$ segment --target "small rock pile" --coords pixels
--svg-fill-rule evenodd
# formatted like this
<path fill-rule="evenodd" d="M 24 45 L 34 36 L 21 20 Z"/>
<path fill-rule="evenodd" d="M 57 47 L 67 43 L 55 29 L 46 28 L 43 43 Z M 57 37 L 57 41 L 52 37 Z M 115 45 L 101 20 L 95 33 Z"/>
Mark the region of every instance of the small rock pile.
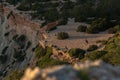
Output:
<path fill-rule="evenodd" d="M 96 61 L 94 62 L 90 61 L 86 61 L 82 63 L 78 63 L 72 66 L 70 65 L 65 65 L 52 67 L 44 69 L 39 69 L 38 67 L 33 70 L 29 68 L 25 71 L 25 73 L 21 80 L 83 80 L 83 77 L 85 77 L 89 76 L 89 79 L 87 80 L 120 80 L 120 67 L 109 65 L 111 64 L 107 64 L 101 61 Z M 83 72 L 83 73 L 85 72 L 89 75 L 85 76 L 81 75 L 82 76 L 78 75 L 80 76 L 77 75 L 81 72 Z"/>

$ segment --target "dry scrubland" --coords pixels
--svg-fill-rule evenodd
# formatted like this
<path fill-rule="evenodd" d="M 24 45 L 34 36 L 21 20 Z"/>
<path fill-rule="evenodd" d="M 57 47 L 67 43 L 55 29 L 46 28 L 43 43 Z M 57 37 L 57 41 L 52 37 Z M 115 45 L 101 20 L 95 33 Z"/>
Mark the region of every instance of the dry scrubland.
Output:
<path fill-rule="evenodd" d="M 48 34 L 47 44 L 51 44 L 61 47 L 59 48 L 64 48 L 66 47 L 70 49 L 71 48 L 77 48 L 86 49 L 90 46 L 88 45 L 94 45 L 92 44 L 98 45 L 100 45 L 96 43 L 96 41 L 101 40 L 107 40 L 108 38 L 113 36 L 113 34 L 109 34 L 105 32 L 103 32 L 99 34 L 89 34 L 82 32 L 76 32 L 77 27 L 80 25 L 88 25 L 84 23 L 80 23 L 76 22 L 76 24 L 73 20 L 69 20 L 68 24 L 66 25 L 58 26 L 56 30 L 52 31 Z M 70 37 L 68 39 L 64 40 L 58 40 L 56 36 L 58 32 L 66 32 L 68 33 Z M 88 40 L 89 43 L 88 44 L 84 41 L 87 40 Z"/>

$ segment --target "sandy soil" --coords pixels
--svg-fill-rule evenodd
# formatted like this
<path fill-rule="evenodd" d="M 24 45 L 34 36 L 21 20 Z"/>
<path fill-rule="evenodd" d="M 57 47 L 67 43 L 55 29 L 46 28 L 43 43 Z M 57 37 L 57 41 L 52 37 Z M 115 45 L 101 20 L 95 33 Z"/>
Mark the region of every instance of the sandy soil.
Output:
<path fill-rule="evenodd" d="M 101 40 L 107 40 L 108 38 L 113 36 L 113 34 L 110 34 L 103 32 L 99 34 L 89 34 L 81 32 L 76 32 L 77 27 L 80 25 L 88 25 L 84 23 L 76 23 L 72 20 L 70 20 L 67 25 L 58 26 L 58 28 L 56 30 L 52 31 L 47 35 L 49 35 L 47 40 L 47 44 L 53 44 L 61 48 L 63 48 L 67 47 L 68 49 L 73 48 L 77 48 L 86 49 L 90 46 L 88 45 L 94 45 L 92 44 L 98 45 L 96 42 L 96 41 Z M 70 38 L 65 40 L 59 40 L 57 39 L 56 35 L 58 32 L 62 32 L 60 31 L 67 32 L 69 34 Z M 88 40 L 88 44 L 84 41 L 87 40 Z"/>

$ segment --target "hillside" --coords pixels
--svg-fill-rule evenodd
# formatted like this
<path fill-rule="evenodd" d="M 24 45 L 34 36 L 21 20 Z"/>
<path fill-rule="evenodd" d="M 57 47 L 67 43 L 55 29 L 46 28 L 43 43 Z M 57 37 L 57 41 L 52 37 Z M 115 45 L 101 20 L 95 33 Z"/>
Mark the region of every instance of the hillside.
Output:
<path fill-rule="evenodd" d="M 0 33 L 0 47 L 1 45 L 0 52 L 0 73 L 3 73 L 3 76 L 7 76 L 5 75 L 11 71 L 11 70 L 16 69 L 22 69 L 26 67 L 26 66 L 30 64 L 33 59 L 36 46 L 39 44 L 39 39 L 43 39 L 41 38 L 42 36 L 42 32 L 40 28 L 39 29 L 39 24 L 36 23 L 24 18 L 24 17 L 19 14 L 15 12 L 12 13 L 14 14 L 8 17 L 9 13 L 10 15 L 11 9 L 8 7 L 4 7 L 4 15 L 1 11 L 0 14 L 0 22 L 1 20 L 0 29 L 1 27 L 0 31 L 1 35 Z M 38 34 L 39 36 L 36 35 Z M 20 64 L 22 65 L 19 65 Z"/>
<path fill-rule="evenodd" d="M 53 67 L 42 69 L 40 69 L 37 67 L 33 69 L 29 68 L 25 71 L 24 75 L 21 80 L 119 80 L 120 78 L 120 67 L 116 67 L 109 64 L 103 63 L 105 62 L 97 61 L 93 62 L 89 61 L 86 61 L 82 63 L 78 63 L 72 66 L 70 65 L 55 66 Z M 7 80 L 11 77 L 15 75 L 17 76 L 12 79 L 17 79 L 21 76 L 14 73 L 13 72 L 10 76 L 6 77 L 6 79 L 4 80 Z"/>
<path fill-rule="evenodd" d="M 120 41 L 120 5 L 119 7 L 120 0 L 63 0 L 0 0 L 0 80 L 119 80 L 120 70 Z"/>

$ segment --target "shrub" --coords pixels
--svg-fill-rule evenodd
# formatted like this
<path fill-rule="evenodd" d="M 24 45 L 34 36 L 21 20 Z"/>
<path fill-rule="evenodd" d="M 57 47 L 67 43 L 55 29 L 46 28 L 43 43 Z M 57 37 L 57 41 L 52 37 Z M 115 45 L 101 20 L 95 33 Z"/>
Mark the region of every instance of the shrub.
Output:
<path fill-rule="evenodd" d="M 79 25 L 76 31 L 79 32 L 85 32 L 87 28 L 88 27 L 84 26 L 80 25 L 80 27 Z"/>
<path fill-rule="evenodd" d="M 105 50 L 109 50 L 110 51 L 115 48 L 117 48 L 117 45 L 113 42 L 108 43 L 105 47 Z"/>
<path fill-rule="evenodd" d="M 116 33 L 119 31 L 120 31 L 120 26 L 118 25 L 114 26 L 116 27 L 110 28 L 108 29 L 108 33 L 113 33 L 111 34 Z"/>
<path fill-rule="evenodd" d="M 72 48 L 74 49 L 70 49 L 69 52 L 68 52 L 71 57 L 78 57 L 80 59 L 84 58 L 85 51 L 81 49 L 77 48 Z"/>
<path fill-rule="evenodd" d="M 17 3 L 16 0 L 7 0 L 5 1 L 11 4 L 15 4 L 14 5 Z"/>
<path fill-rule="evenodd" d="M 24 73 L 24 71 L 22 70 L 14 70 L 16 71 L 12 71 L 9 75 L 4 78 L 4 80 L 20 80 Z"/>
<path fill-rule="evenodd" d="M 18 10 L 27 11 L 31 9 L 27 6 L 24 5 L 26 4 L 21 3 L 23 4 L 20 4 L 17 8 Z"/>
<path fill-rule="evenodd" d="M 89 51 L 93 51 L 97 49 L 99 47 L 96 45 L 90 45 L 88 49 L 86 50 Z"/>
<path fill-rule="evenodd" d="M 108 31 L 108 33 L 112 34 L 117 32 L 117 30 L 113 28 L 110 28 L 106 31 Z"/>
<path fill-rule="evenodd" d="M 120 56 L 119 50 L 117 51 L 116 52 L 113 48 L 113 52 L 110 52 L 103 56 L 101 59 L 107 63 L 111 63 L 109 64 L 120 66 L 120 60 L 119 56 Z"/>
<path fill-rule="evenodd" d="M 59 13 L 56 8 L 52 8 L 54 9 L 48 10 L 46 13 L 45 11 L 44 17 L 45 15 L 45 20 L 52 22 L 58 20 L 59 18 Z"/>
<path fill-rule="evenodd" d="M 111 25 L 108 24 L 110 24 L 108 20 L 105 18 L 101 18 L 97 19 L 93 21 L 92 22 L 90 26 L 88 28 L 87 26 L 86 32 L 89 33 L 100 33 L 98 32 L 103 31 L 109 28 Z"/>
<path fill-rule="evenodd" d="M 102 57 L 108 52 L 106 51 L 94 51 L 96 52 L 89 53 L 87 57 L 92 60 L 100 59 Z"/>
<path fill-rule="evenodd" d="M 44 68 L 49 66 L 50 67 L 51 66 L 64 64 L 68 64 L 68 63 L 64 61 L 60 61 L 52 59 L 50 57 L 52 54 L 52 47 L 47 47 L 46 49 L 46 53 L 45 54 L 42 58 L 42 59 L 38 61 L 36 65 L 40 67 L 40 68 Z"/>
<path fill-rule="evenodd" d="M 37 58 L 40 58 L 44 56 L 45 54 L 45 50 L 39 46 L 40 47 L 37 47 L 35 54 L 36 59 Z"/>
<path fill-rule="evenodd" d="M 57 35 L 57 39 L 60 39 L 61 40 L 69 38 L 69 37 L 68 33 L 64 32 L 59 32 Z"/>

